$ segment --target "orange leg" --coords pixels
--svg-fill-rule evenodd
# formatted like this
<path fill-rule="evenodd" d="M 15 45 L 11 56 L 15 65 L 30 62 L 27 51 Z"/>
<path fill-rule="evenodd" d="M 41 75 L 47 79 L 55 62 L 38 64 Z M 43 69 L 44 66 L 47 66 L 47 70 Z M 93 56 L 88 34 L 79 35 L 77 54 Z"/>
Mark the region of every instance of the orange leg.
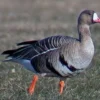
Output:
<path fill-rule="evenodd" d="M 60 89 L 59 93 L 62 94 L 63 92 L 64 87 L 65 85 L 64 81 L 61 80 L 59 83 Z"/>
<path fill-rule="evenodd" d="M 38 76 L 36 75 L 34 75 L 32 82 L 29 87 L 28 90 L 28 92 L 31 96 L 34 92 L 34 88 L 35 90 L 36 83 L 38 80 Z"/>

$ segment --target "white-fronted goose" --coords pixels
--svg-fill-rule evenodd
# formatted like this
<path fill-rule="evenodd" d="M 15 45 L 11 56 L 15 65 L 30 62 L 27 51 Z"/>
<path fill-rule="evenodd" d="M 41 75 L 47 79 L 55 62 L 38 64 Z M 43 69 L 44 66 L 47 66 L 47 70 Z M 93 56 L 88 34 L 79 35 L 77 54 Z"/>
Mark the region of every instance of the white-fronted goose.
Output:
<path fill-rule="evenodd" d="M 83 71 L 87 68 L 91 61 L 93 57 L 94 53 L 94 46 L 91 38 L 90 25 L 94 24 L 95 23 L 100 23 L 100 18 L 99 18 L 97 13 L 91 10 L 85 10 L 79 15 L 78 22 L 78 30 L 79 38 L 74 38 L 66 36 L 54 36 L 46 38 L 42 40 L 30 41 L 23 42 L 18 44 L 18 46 L 22 45 L 22 47 L 20 47 L 17 49 L 4 51 L 2 54 L 7 55 L 5 61 L 9 61 L 16 62 L 21 64 L 26 68 L 31 71 L 37 74 L 39 74 L 43 76 L 54 77 L 59 77 L 60 79 L 60 94 L 62 93 L 64 85 L 64 79 L 75 75 Z M 29 88 L 29 92 L 31 95 L 34 90 L 35 85 L 38 78 L 38 77 L 36 74 L 32 82 L 32 83 Z"/>

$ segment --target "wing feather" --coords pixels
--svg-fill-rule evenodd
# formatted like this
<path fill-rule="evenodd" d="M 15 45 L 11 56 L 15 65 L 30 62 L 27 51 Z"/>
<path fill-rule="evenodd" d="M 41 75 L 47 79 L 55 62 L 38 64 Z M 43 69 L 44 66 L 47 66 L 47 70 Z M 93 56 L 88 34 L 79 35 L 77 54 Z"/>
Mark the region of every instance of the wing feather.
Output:
<path fill-rule="evenodd" d="M 34 57 L 42 54 L 51 50 L 56 49 L 63 45 L 64 43 L 68 43 L 72 40 L 74 39 L 69 37 L 63 36 L 52 36 L 47 38 L 46 38 L 42 40 L 38 40 L 37 42 L 37 40 L 33 41 L 27 41 L 16 44 L 18 45 L 22 45 L 24 46 L 20 47 L 17 49 L 4 51 L 2 54 L 9 55 L 6 57 L 11 57 L 15 58 L 19 59 L 17 58 L 25 59 L 30 60 L 28 59 L 34 58 Z"/>

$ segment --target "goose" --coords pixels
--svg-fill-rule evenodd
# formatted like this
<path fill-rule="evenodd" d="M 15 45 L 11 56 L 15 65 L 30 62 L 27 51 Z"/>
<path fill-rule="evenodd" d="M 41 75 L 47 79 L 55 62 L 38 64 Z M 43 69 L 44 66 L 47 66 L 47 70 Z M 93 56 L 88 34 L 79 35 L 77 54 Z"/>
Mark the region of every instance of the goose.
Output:
<path fill-rule="evenodd" d="M 91 62 L 94 55 L 94 45 L 91 37 L 90 26 L 91 25 L 96 23 L 100 23 L 100 19 L 98 15 L 95 11 L 91 10 L 85 10 L 81 12 L 78 18 L 78 23 L 77 27 L 79 36 L 78 38 L 75 38 L 67 36 L 54 36 L 48 37 L 44 39 L 40 40 L 35 40 L 22 42 L 17 44 L 17 45 L 21 47 L 16 48 L 18 49 L 8 50 L 5 51 L 1 54 L 6 55 L 4 62 L 5 61 L 9 61 L 18 63 L 22 65 L 27 69 L 35 73 L 35 74 L 31 83 L 28 89 L 29 94 L 33 94 L 36 84 L 36 83 L 38 80 L 38 75 L 44 76 L 47 77 L 57 77 L 60 79 L 59 86 L 59 93 L 62 94 L 65 86 L 65 84 L 64 82 L 66 78 L 69 78 L 78 74 L 86 70 Z"/>

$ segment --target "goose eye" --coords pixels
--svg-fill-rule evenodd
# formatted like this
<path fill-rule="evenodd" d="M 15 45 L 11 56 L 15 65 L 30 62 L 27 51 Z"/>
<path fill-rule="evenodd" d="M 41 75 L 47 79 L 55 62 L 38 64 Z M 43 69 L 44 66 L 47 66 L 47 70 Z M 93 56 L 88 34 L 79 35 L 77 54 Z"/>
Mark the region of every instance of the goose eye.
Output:
<path fill-rule="evenodd" d="M 93 14 L 89 13 L 87 14 L 91 15 Z"/>

